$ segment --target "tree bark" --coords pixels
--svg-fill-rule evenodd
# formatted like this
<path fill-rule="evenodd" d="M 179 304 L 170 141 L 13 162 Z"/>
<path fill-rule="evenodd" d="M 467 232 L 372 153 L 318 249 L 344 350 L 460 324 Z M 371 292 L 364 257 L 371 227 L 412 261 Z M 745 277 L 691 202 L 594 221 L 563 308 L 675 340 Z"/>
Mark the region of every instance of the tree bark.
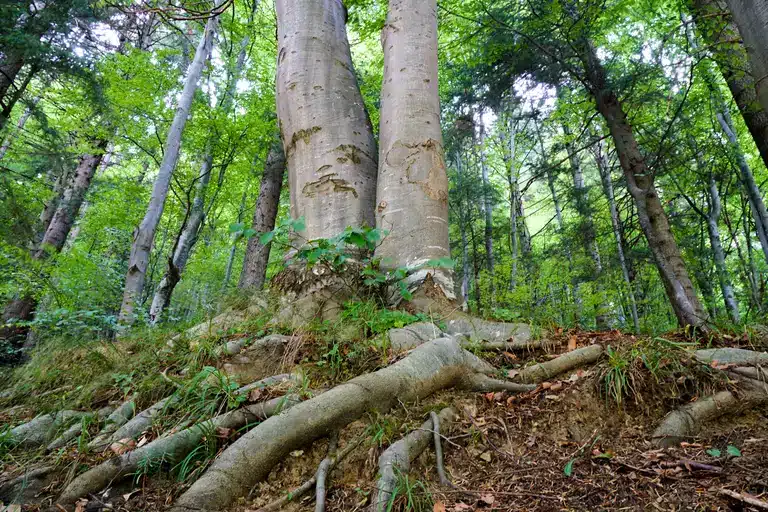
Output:
<path fill-rule="evenodd" d="M 493 235 L 493 213 L 492 186 L 490 182 L 485 145 L 485 128 L 481 117 L 479 122 L 480 126 L 479 148 L 480 156 L 481 175 L 483 186 L 483 209 L 485 225 L 484 226 L 484 239 L 486 255 L 486 262 L 489 279 L 489 297 L 491 306 L 495 305 L 494 260 Z"/>
<path fill-rule="evenodd" d="M 735 23 L 727 17 L 720 15 L 727 8 L 723 6 L 725 0 L 693 0 L 690 7 L 696 16 L 696 22 L 700 35 L 706 42 L 727 84 L 762 157 L 764 162 L 768 167 L 768 114 L 758 100 L 755 85 L 755 78 L 751 73 L 748 55 L 741 41 L 742 37 Z"/>
<path fill-rule="evenodd" d="M 234 262 L 236 255 L 239 238 L 235 237 L 231 245 L 226 267 L 223 288 L 225 289 L 229 286 L 229 282 L 231 279 Z M 238 224 L 242 222 L 244 214 L 247 197 L 247 188 L 243 193 L 238 211 L 238 215 L 237 220 Z"/>
<path fill-rule="evenodd" d="M 259 193 L 253 216 L 252 228 L 255 233 L 248 241 L 238 287 L 242 289 L 249 288 L 259 290 L 264 287 L 271 246 L 271 242 L 265 245 L 260 242 L 260 235 L 274 229 L 278 211 L 280 195 L 286 164 L 282 147 L 275 145 L 270 150 L 261 180 Z"/>
<path fill-rule="evenodd" d="M 707 318 L 694 289 L 653 181 L 653 176 L 639 147 L 622 105 L 616 94 L 608 84 L 605 71 L 591 42 L 582 40 L 579 44 L 590 92 L 596 101 L 597 109 L 604 118 L 612 136 L 626 180 L 628 189 L 636 205 L 639 222 L 653 256 L 670 302 L 680 325 L 707 329 Z"/>
<path fill-rule="evenodd" d="M 8 105 L 9 101 L 8 97 L 11 89 L 14 85 L 16 78 L 24 65 L 24 58 L 10 55 L 6 57 L 6 62 L 0 65 L 0 108 L 4 109 Z M 0 130 L 4 126 L 0 123 Z"/>
<path fill-rule="evenodd" d="M 740 172 L 742 185 L 746 193 L 750 205 L 750 209 L 755 223 L 755 230 L 761 245 L 766 262 L 768 262 L 768 211 L 763 201 L 762 194 L 755 180 L 754 176 L 741 148 L 733 127 L 730 116 L 726 109 L 724 109 L 716 114 L 718 121 L 734 152 L 736 157 L 736 162 Z"/>
<path fill-rule="evenodd" d="M 727 0 L 735 23 L 742 37 L 748 58 L 752 77 L 754 81 L 758 99 L 764 111 L 768 111 L 768 3 L 763 0 Z"/>
<path fill-rule="evenodd" d="M 143 220 L 135 232 L 124 289 L 124 294 L 119 316 L 119 322 L 129 325 L 135 321 L 136 302 L 140 299 L 144 286 L 148 264 L 156 230 L 163 212 L 165 201 L 170 185 L 171 177 L 179 157 L 182 134 L 189 116 L 195 92 L 205 63 L 210 55 L 218 22 L 218 17 L 211 17 L 207 22 L 192 63 L 189 68 L 183 89 L 172 124 L 166 138 L 163 159 L 153 186 L 152 194 Z"/>
<path fill-rule="evenodd" d="M 617 253 L 630 304 L 631 313 L 635 332 L 639 334 L 640 328 L 639 319 L 636 301 L 634 291 L 625 256 L 620 226 L 620 221 L 616 202 L 611 174 L 603 141 L 602 140 L 597 142 L 593 148 L 593 152 L 600 175 L 604 192 L 608 201 L 613 233 L 615 237 L 617 246 Z"/>
<path fill-rule="evenodd" d="M 346 33 L 346 11 L 341 0 L 277 0 L 276 5 L 278 21 L 278 40 L 277 101 L 280 132 L 287 163 L 292 218 L 305 218 L 305 228 L 299 235 L 306 239 L 331 238 L 350 226 L 373 226 L 376 183 L 377 153 L 372 127 L 356 80 Z"/>
<path fill-rule="evenodd" d="M 379 176 L 377 194 L 377 228 L 390 231 L 375 253 L 393 267 L 416 267 L 434 259 L 450 257 L 448 222 L 448 183 L 444 158 L 439 108 L 436 0 L 390 0 L 387 20 L 382 33 L 385 69 L 381 95 Z M 414 272 L 409 278 L 408 287 L 418 288 L 428 274 L 432 274 L 434 282 L 449 300 L 455 299 L 452 272 L 444 267 Z"/>
<path fill-rule="evenodd" d="M 740 318 L 739 307 L 735 297 L 734 290 L 726 264 L 725 257 L 725 253 L 722 246 L 718 223 L 721 214 L 722 208 L 718 187 L 714 175 L 710 176 L 708 189 L 709 199 L 709 211 L 707 217 L 707 224 L 711 248 L 726 309 L 732 321 L 737 324 L 740 322 Z"/>

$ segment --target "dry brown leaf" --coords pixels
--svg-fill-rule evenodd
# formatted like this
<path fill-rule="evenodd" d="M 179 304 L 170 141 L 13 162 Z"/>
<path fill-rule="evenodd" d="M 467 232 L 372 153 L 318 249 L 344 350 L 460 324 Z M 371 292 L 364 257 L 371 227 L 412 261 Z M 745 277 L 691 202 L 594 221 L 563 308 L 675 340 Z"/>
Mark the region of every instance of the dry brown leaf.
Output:
<path fill-rule="evenodd" d="M 555 392 L 560 391 L 563 387 L 563 383 L 560 381 L 557 382 L 551 385 L 550 390 L 551 391 Z"/>
<path fill-rule="evenodd" d="M 110 445 L 110 450 L 118 456 L 128 452 L 136 448 L 137 444 L 135 440 L 131 438 L 124 438 Z"/>
<path fill-rule="evenodd" d="M 546 390 L 551 388 L 552 387 L 552 383 L 550 382 L 546 382 L 546 381 L 541 384 L 542 389 L 544 389 Z"/>
<path fill-rule="evenodd" d="M 233 430 L 229 428 L 220 427 L 216 427 L 216 437 L 223 439 L 225 439 L 229 438 L 232 433 Z"/>
<path fill-rule="evenodd" d="M 489 494 L 484 494 L 479 497 L 480 501 L 481 501 L 487 505 L 492 505 L 495 501 L 495 499 L 493 495 Z"/>
<path fill-rule="evenodd" d="M 87 503 L 88 503 L 88 500 L 84 499 L 80 499 L 76 504 L 75 508 L 75 512 L 85 512 Z"/>
<path fill-rule="evenodd" d="M 258 402 L 263 394 L 263 389 L 259 388 L 257 388 L 252 390 L 249 394 L 248 399 L 251 402 Z"/>
<path fill-rule="evenodd" d="M 452 512 L 457 512 L 469 510 L 473 510 L 473 507 L 465 503 L 461 502 L 456 504 L 455 504 L 453 508 L 452 507 Z"/>
<path fill-rule="evenodd" d="M 577 346 L 577 338 L 575 335 L 571 335 L 568 342 L 567 349 L 569 351 L 575 350 Z"/>
<path fill-rule="evenodd" d="M 479 457 L 479 458 L 485 461 L 490 463 L 491 461 L 491 453 L 488 451 L 481 453 Z"/>
<path fill-rule="evenodd" d="M 442 501 L 439 500 L 434 503 L 433 508 L 433 512 L 446 512 L 446 508 Z"/>

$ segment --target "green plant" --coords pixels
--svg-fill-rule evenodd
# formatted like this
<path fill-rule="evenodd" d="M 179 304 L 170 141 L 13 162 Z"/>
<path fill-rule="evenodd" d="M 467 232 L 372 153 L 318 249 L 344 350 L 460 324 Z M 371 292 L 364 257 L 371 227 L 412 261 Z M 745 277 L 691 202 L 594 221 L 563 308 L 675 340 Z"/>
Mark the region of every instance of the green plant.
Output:
<path fill-rule="evenodd" d="M 395 467 L 396 484 L 389 501 L 387 505 L 387 512 L 391 512 L 397 509 L 406 512 L 430 512 L 433 510 L 434 502 L 431 494 L 423 482 L 417 479 L 414 479 L 406 472 L 401 471 L 398 467 Z"/>

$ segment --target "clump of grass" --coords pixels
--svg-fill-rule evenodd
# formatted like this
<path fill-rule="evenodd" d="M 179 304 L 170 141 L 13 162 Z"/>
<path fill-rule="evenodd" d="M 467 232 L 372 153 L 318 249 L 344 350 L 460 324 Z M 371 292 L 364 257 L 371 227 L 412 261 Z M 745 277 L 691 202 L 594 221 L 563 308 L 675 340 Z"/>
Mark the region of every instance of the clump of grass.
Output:
<path fill-rule="evenodd" d="M 410 476 L 407 472 L 398 471 L 396 467 L 396 484 L 389 502 L 387 506 L 387 512 L 433 512 L 434 502 L 431 494 L 423 482 Z"/>
<path fill-rule="evenodd" d="M 692 350 L 698 346 L 694 343 L 673 341 L 660 337 L 640 338 L 633 343 L 616 347 L 607 346 L 608 359 L 602 366 L 598 379 L 600 395 L 620 407 L 629 401 L 637 405 L 643 402 L 643 395 L 653 395 L 657 404 L 662 398 L 677 400 L 687 396 L 694 396 L 710 392 L 718 385 L 721 378 L 717 371 L 694 361 L 692 357 Z"/>

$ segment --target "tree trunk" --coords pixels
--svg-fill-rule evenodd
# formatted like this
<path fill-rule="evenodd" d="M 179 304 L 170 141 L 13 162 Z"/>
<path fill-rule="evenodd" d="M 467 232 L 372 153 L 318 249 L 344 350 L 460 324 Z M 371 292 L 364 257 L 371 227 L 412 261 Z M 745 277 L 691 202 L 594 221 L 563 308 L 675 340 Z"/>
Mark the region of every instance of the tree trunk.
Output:
<path fill-rule="evenodd" d="M 24 65 L 24 59 L 21 57 L 17 57 L 10 55 L 6 59 L 5 63 L 0 65 L 0 109 L 4 109 L 9 103 L 9 96 L 13 94 L 11 90 L 14 86 L 15 80 Z M 2 129 L 2 125 L 0 125 L 0 129 Z"/>
<path fill-rule="evenodd" d="M 355 77 L 346 31 L 346 10 L 341 0 L 277 0 L 276 5 L 278 21 L 278 40 L 277 101 L 280 130 L 288 169 L 292 218 L 305 218 L 305 228 L 299 235 L 306 239 L 331 238 L 350 226 L 373 226 L 377 164 L 377 152 L 371 124 Z"/>
<path fill-rule="evenodd" d="M 2 161 L 17 136 L 22 132 L 27 121 L 28 121 L 41 98 L 39 95 L 33 99 L 17 122 L 16 130 L 6 136 L 0 148 L 0 161 Z"/>
<path fill-rule="evenodd" d="M 273 230 L 275 226 L 286 163 L 282 147 L 275 145 L 270 150 L 261 180 L 259 193 L 253 216 L 252 228 L 255 233 L 248 241 L 238 287 L 242 289 L 249 288 L 259 290 L 264 286 L 271 247 L 271 243 L 264 245 L 260 242 L 260 235 Z"/>
<path fill-rule="evenodd" d="M 438 87 L 437 25 L 436 0 L 390 0 L 387 21 L 382 33 L 385 68 L 381 95 L 379 176 L 377 194 L 377 227 L 390 231 L 375 253 L 394 267 L 417 267 L 431 260 L 450 257 L 448 222 L 448 183 L 443 152 Z M 455 299 L 452 272 L 446 268 L 418 270 L 409 276 L 408 287 L 419 287 L 429 273 L 434 281 L 448 299 Z"/>
<path fill-rule="evenodd" d="M 590 41 L 580 41 L 581 57 L 586 70 L 591 93 L 596 102 L 598 110 L 608 125 L 627 182 L 627 186 L 636 206 L 640 225 L 653 255 L 668 297 L 680 325 L 707 329 L 707 315 L 702 308 L 686 269 L 680 250 L 671 231 L 668 220 L 653 182 L 653 176 L 638 145 L 631 127 L 621 104 L 615 93 L 608 85 L 604 68 L 598 59 L 594 48 Z"/>
<path fill-rule="evenodd" d="M 223 289 L 228 288 L 231 277 L 237 250 L 237 245 L 240 237 L 235 237 L 231 245 L 226 267 L 225 272 L 225 276 L 223 285 Z M 247 197 L 247 188 L 243 193 L 238 211 L 238 215 L 237 220 L 238 224 L 242 222 L 244 214 Z"/>
<path fill-rule="evenodd" d="M 483 186 L 483 210 L 485 223 L 484 228 L 484 239 L 486 255 L 486 262 L 489 278 L 489 296 L 491 307 L 495 304 L 494 260 L 493 237 L 493 216 L 492 187 L 490 183 L 485 146 L 485 128 L 482 122 L 482 115 L 479 122 L 480 124 L 480 132 L 479 143 L 481 175 Z"/>
<path fill-rule="evenodd" d="M 764 111 L 768 111 L 768 3 L 764 0 L 727 0 L 736 25 L 742 37 L 748 58 L 752 77 L 754 81 L 758 99 Z"/>
<path fill-rule="evenodd" d="M 50 220 L 39 245 L 32 254 L 33 259 L 39 261 L 45 260 L 50 255 L 59 253 L 63 247 L 69 232 L 77 216 L 94 174 L 103 156 L 103 152 L 107 145 L 107 141 L 97 141 L 95 145 L 96 152 L 82 156 L 79 163 L 71 184 L 63 193 Z M 37 301 L 33 294 L 28 292 L 21 294 L 5 306 L 1 322 L 5 324 L 12 320 L 30 321 L 34 318 Z M 0 328 L 0 338 L 13 342 L 17 342 L 26 336 L 29 328 L 13 328 L 2 324 Z"/>
<path fill-rule="evenodd" d="M 606 330 L 610 327 L 606 314 L 605 295 L 602 284 L 602 266 L 598 250 L 595 229 L 592 218 L 594 214 L 589 204 L 589 190 L 585 182 L 580 160 L 571 141 L 571 132 L 567 125 L 563 123 L 563 128 L 566 138 L 565 148 L 568 154 L 573 179 L 575 204 L 579 219 L 579 233 L 585 252 L 592 260 L 592 277 L 597 292 L 601 299 L 596 308 L 595 314 L 596 326 L 598 330 Z"/>
<path fill-rule="evenodd" d="M 696 16 L 696 22 L 700 35 L 706 42 L 726 82 L 752 136 L 766 166 L 768 166 L 768 114 L 758 101 L 754 77 L 751 72 L 747 53 L 741 41 L 741 35 L 733 21 L 721 15 L 726 8 L 722 6 L 723 0 L 692 0 L 692 9 Z"/>
<path fill-rule="evenodd" d="M 714 175 L 711 175 L 709 183 L 709 211 L 707 217 L 707 224 L 710 242 L 726 309 L 732 321 L 737 324 L 740 322 L 739 306 L 736 300 L 733 287 L 728 270 L 726 265 L 725 256 L 721 241 L 718 223 L 722 209 L 719 191 Z"/>
<path fill-rule="evenodd" d="M 0 131 L 4 128 L 7 122 L 10 118 L 13 110 L 15 106 L 22 97 L 31 80 L 37 72 L 37 66 L 31 66 L 21 83 L 15 86 L 15 90 L 13 93 L 6 96 L 5 101 L 0 110 Z"/>
<path fill-rule="evenodd" d="M 602 140 L 597 142 L 593 148 L 593 152 L 600 175 L 604 192 L 608 201 L 613 232 L 616 240 L 618 257 L 629 300 L 634 329 L 637 334 L 640 329 L 639 318 L 635 296 L 625 256 L 621 234 L 619 214 L 617 209 L 611 174 L 603 141 Z"/>
<path fill-rule="evenodd" d="M 152 194 L 143 220 L 135 232 L 124 289 L 124 294 L 119 316 L 119 322 L 129 325 L 135 321 L 136 301 L 140 299 L 144 286 L 148 264 L 156 230 L 163 212 L 165 201 L 170 185 L 171 177 L 179 157 L 182 134 L 187 121 L 203 67 L 211 52 L 214 36 L 218 22 L 217 17 L 211 17 L 207 22 L 193 61 L 188 71 L 183 89 L 172 124 L 166 138 L 163 159 L 153 186 Z"/>
<path fill-rule="evenodd" d="M 753 174 L 747 162 L 736 135 L 729 114 L 725 108 L 723 111 L 716 114 L 717 119 L 735 154 L 738 166 L 741 176 L 741 182 L 748 198 L 753 218 L 755 222 L 755 229 L 767 263 L 768 261 L 768 211 L 763 201 L 761 192 L 757 185 Z"/>

